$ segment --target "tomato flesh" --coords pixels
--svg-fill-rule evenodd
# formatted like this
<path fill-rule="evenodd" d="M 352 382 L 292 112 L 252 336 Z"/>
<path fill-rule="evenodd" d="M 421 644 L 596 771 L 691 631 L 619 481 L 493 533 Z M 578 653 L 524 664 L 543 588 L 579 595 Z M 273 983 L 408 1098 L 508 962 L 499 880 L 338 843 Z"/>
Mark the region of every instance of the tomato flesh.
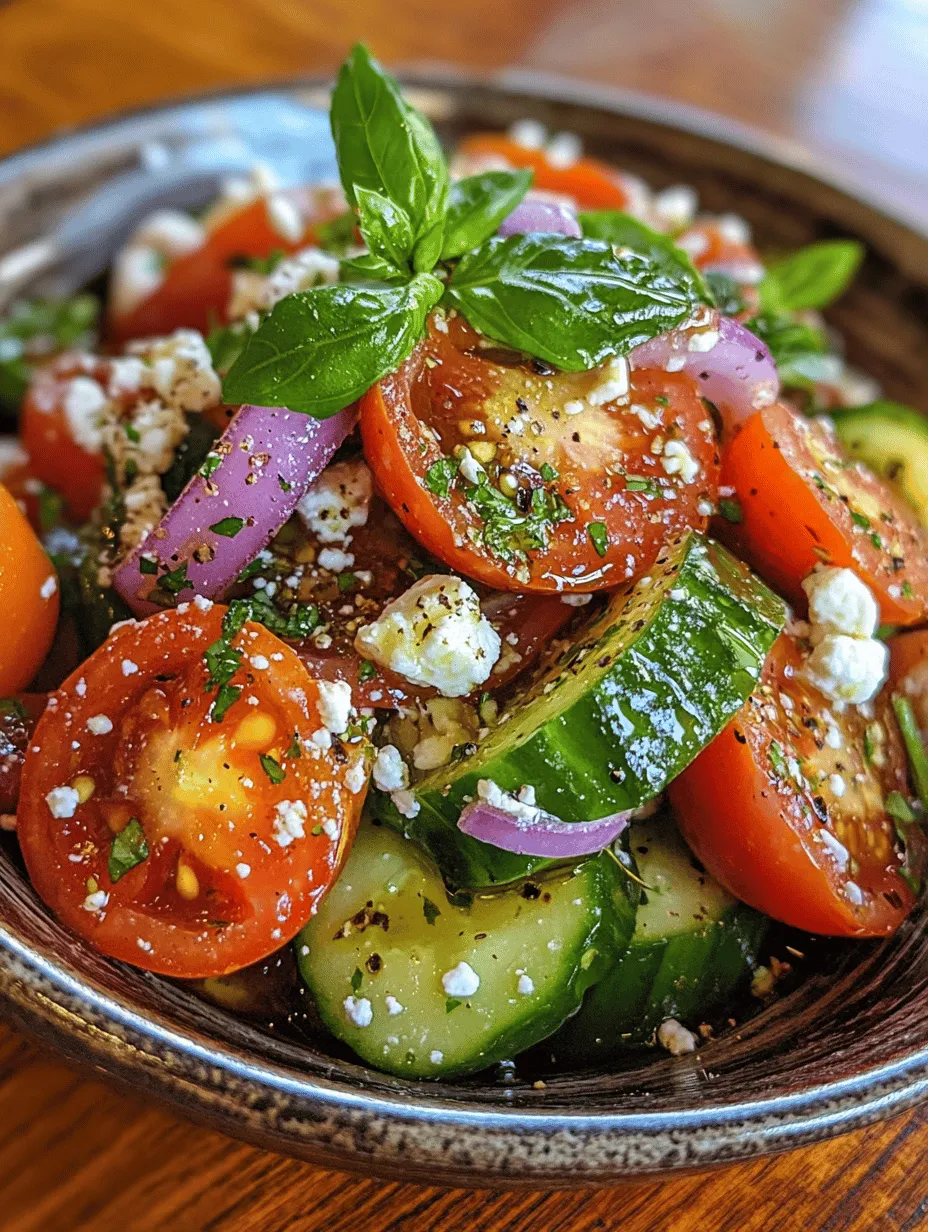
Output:
<path fill-rule="evenodd" d="M 612 209 L 625 211 L 634 200 L 636 184 L 630 178 L 607 164 L 591 158 L 580 158 L 564 167 L 553 164 L 543 149 L 533 149 L 519 144 L 504 134 L 484 133 L 465 137 L 458 147 L 458 156 L 478 165 L 485 162 L 487 166 L 498 167 L 528 168 L 535 172 L 531 187 L 573 198 L 581 210 Z"/>
<path fill-rule="evenodd" d="M 739 523 L 719 522 L 719 531 L 745 560 L 795 604 L 805 606 L 801 582 L 819 563 L 853 569 L 875 594 L 885 623 L 908 626 L 928 617 L 928 539 L 914 512 L 876 474 L 848 458 L 830 428 L 821 420 L 809 420 L 785 405 L 777 404 L 753 414 L 724 453 L 720 491 L 733 490 L 741 510 Z"/>
<path fill-rule="evenodd" d="M 525 591 L 591 591 L 621 585 L 649 568 L 666 538 L 689 529 L 703 530 L 717 491 L 718 462 L 713 424 L 689 376 L 658 371 L 635 371 L 628 401 L 596 402 L 607 378 L 602 370 L 567 375 L 508 352 L 488 349 L 461 317 L 450 318 L 446 333 L 435 326 L 407 363 L 362 398 L 360 431 L 379 489 L 413 536 L 447 565 L 494 588 Z M 459 478 L 442 488 L 435 473 L 465 447 L 486 463 L 492 505 L 480 504 Z M 514 529 L 496 513 L 506 483 L 516 490 L 503 505 L 529 529 Z M 529 535 L 538 497 L 549 511 L 537 536 Z M 692 472 L 675 471 L 674 451 L 683 448 Z"/>
<path fill-rule="evenodd" d="M 336 875 L 352 839 L 364 796 L 363 741 L 312 740 L 321 729 L 318 688 L 292 650 L 261 626 L 247 624 L 235 641 L 244 657 L 232 683 L 243 691 L 218 724 L 210 715 L 217 691 L 208 687 L 203 652 L 219 638 L 224 608 L 187 605 L 120 628 L 56 691 L 36 729 L 23 768 L 17 831 L 35 889 L 63 921 L 104 953 L 162 973 L 189 978 L 217 976 L 257 961 L 284 945 L 302 927 Z M 143 834 L 148 854 L 113 879 L 114 840 L 133 823 Z M 83 796 L 52 809 L 57 789 L 69 787 Z"/>
<path fill-rule="evenodd" d="M 896 846 L 894 821 L 885 808 L 889 792 L 908 793 L 905 755 L 887 692 L 879 696 L 869 719 L 855 706 L 840 713 L 801 675 L 804 648 L 796 638 L 783 633 L 771 651 L 758 689 L 732 722 L 671 785 L 670 795 L 681 830 L 703 865 L 734 895 L 781 922 L 821 934 L 876 937 L 893 932 L 915 903 L 912 890 L 900 874 L 901 858 Z"/>
<path fill-rule="evenodd" d="M 60 596 L 56 571 L 33 530 L 13 497 L 4 486 L 0 484 L 0 604 L 5 626 L 0 652 L 0 697 L 7 697 L 26 687 L 39 670 L 54 640 L 60 605 Z"/>

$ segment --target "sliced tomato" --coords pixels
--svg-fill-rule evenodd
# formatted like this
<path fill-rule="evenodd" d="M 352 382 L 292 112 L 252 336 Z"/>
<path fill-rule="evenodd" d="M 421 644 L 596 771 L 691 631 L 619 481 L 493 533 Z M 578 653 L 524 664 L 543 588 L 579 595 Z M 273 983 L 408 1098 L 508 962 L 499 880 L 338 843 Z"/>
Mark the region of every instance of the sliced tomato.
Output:
<path fill-rule="evenodd" d="M 215 688 L 209 688 L 203 652 L 219 638 L 224 608 L 187 605 L 120 627 L 53 695 L 36 729 L 23 768 L 17 829 L 24 858 L 37 891 L 63 922 L 106 954 L 174 977 L 203 978 L 224 974 L 257 961 L 288 942 L 308 919 L 336 875 L 351 842 L 364 797 L 363 742 L 342 741 L 321 731 L 318 688 L 292 650 L 259 625 L 246 624 L 233 644 L 244 653 L 231 685 L 243 689 L 220 722 L 214 721 Z"/>
<path fill-rule="evenodd" d="M 671 785 L 670 796 L 682 832 L 703 865 L 735 896 L 784 923 L 824 935 L 875 936 L 893 933 L 912 907 L 915 897 L 900 871 L 903 859 L 897 849 L 894 821 L 885 808 L 889 792 L 908 792 L 905 754 L 887 693 L 881 694 L 869 718 L 856 706 L 838 713 L 801 672 L 804 647 L 789 634 L 782 634 L 771 651 L 758 689 L 732 722 Z"/>
<path fill-rule="evenodd" d="M 63 497 L 71 515 L 78 521 L 85 521 L 99 503 L 105 478 L 105 465 L 102 451 L 86 449 L 75 440 L 65 410 L 65 400 L 72 380 L 78 376 L 106 383 L 109 365 L 103 360 L 88 362 L 86 357 L 65 353 L 50 364 L 38 370 L 33 377 L 23 403 L 20 424 L 21 440 L 30 458 L 29 467 L 32 474 Z"/>
<path fill-rule="evenodd" d="M 406 591 L 424 573 L 446 571 L 413 540 L 387 505 L 375 494 L 365 525 L 353 528 L 343 568 L 322 568 L 318 561 L 325 546 L 296 518 L 288 524 L 273 543 L 274 577 L 285 605 L 292 601 L 315 604 L 321 617 L 317 633 L 294 646 L 313 677 L 348 682 L 362 705 L 389 708 L 437 696 L 437 690 L 416 684 L 361 659 L 354 648 L 355 636 L 361 625 L 375 620 L 388 603 Z M 556 596 L 491 591 L 477 585 L 483 609 L 507 648 L 499 667 L 483 689 L 499 688 L 527 667 L 574 612 Z"/>
<path fill-rule="evenodd" d="M 740 220 L 709 217 L 697 220 L 676 242 L 688 252 L 697 268 L 707 271 L 714 270 L 727 273 L 739 283 L 746 273 L 752 277 L 743 280 L 752 283 L 763 267 L 757 250 L 750 241 Z"/>
<path fill-rule="evenodd" d="M 0 697 L 8 696 L 27 686 L 41 666 L 53 642 L 59 613 L 60 598 L 56 571 L 13 496 L 0 484 L 0 606 L 5 624 L 4 636 L 0 645 Z"/>
<path fill-rule="evenodd" d="M 533 187 L 573 198 L 581 210 L 610 209 L 625 210 L 633 203 L 640 190 L 635 180 L 601 161 L 590 158 L 580 158 L 565 167 L 552 163 L 544 149 L 528 148 L 499 133 L 483 133 L 464 137 L 458 148 L 458 154 L 469 161 L 494 167 L 528 168 L 534 171 Z"/>
<path fill-rule="evenodd" d="M 928 745 L 928 630 L 919 630 L 898 635 L 890 640 L 890 679 L 894 690 L 909 698 L 923 737 Z"/>
<path fill-rule="evenodd" d="M 719 530 L 762 576 L 796 604 L 804 605 L 801 581 L 820 563 L 852 568 L 875 593 L 884 623 L 909 626 L 928 617 L 928 539 L 913 510 L 868 468 L 848 457 L 830 427 L 821 419 L 810 420 L 779 403 L 752 415 L 724 453 L 720 490 L 732 489 L 740 506 L 740 523 L 719 522 Z"/>
<path fill-rule="evenodd" d="M 315 242 L 318 226 L 345 210 L 339 195 L 327 189 L 315 190 L 301 188 L 258 198 L 219 216 L 209 229 L 203 246 L 169 263 L 160 286 L 128 312 L 110 312 L 107 332 L 116 342 L 167 334 L 179 327 L 195 328 L 205 333 L 216 325 L 225 323 L 232 289 L 234 264 L 238 258 L 265 258 L 276 252 L 292 253 Z M 279 196 L 298 211 L 303 223 L 303 231 L 297 238 L 283 233 L 274 221 L 274 197 Z"/>
<path fill-rule="evenodd" d="M 542 591 L 591 591 L 620 585 L 649 568 L 665 539 L 688 528 L 705 529 L 707 510 L 716 497 L 718 465 L 713 425 L 693 381 L 683 373 L 635 371 L 629 401 L 595 402 L 609 375 L 602 370 L 567 375 L 509 352 L 490 350 L 460 316 L 451 318 L 444 333 L 435 328 L 399 371 L 386 378 L 361 400 L 361 428 L 365 451 L 380 490 L 412 535 L 446 565 L 495 589 Z M 465 446 L 486 463 L 488 483 L 476 496 L 462 473 L 442 471 Z M 675 452 L 682 449 L 687 465 L 681 473 Z"/>
<path fill-rule="evenodd" d="M 46 694 L 20 694 L 12 698 L 0 699 L 0 813 L 14 813 L 18 800 L 22 766 L 31 735 L 47 701 Z"/>

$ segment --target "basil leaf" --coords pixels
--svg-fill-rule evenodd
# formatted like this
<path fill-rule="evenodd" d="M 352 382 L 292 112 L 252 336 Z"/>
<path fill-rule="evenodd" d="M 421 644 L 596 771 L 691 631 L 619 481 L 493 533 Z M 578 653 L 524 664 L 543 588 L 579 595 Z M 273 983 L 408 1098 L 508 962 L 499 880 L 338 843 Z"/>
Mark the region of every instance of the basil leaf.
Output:
<path fill-rule="evenodd" d="M 446 291 L 446 297 L 480 332 L 568 371 L 588 370 L 682 323 L 700 302 L 693 290 L 646 256 L 626 252 L 620 259 L 606 241 L 552 236 L 517 235 L 503 239 L 496 237 L 462 258 Z"/>
<path fill-rule="evenodd" d="M 349 285 L 327 286 L 293 294 L 280 301 L 254 334 L 222 383 L 226 402 L 281 406 L 319 418 L 326 418 L 352 403 L 385 375 L 397 369 L 423 335 L 427 314 L 440 298 L 444 285 L 430 274 L 420 274 L 402 287 L 371 288 Z"/>
<path fill-rule="evenodd" d="M 320 248 L 337 256 L 342 256 L 355 241 L 355 230 L 358 223 L 353 211 L 349 210 L 335 218 L 316 227 L 317 242 Z"/>
<path fill-rule="evenodd" d="M 725 316 L 735 316 L 744 311 L 746 306 L 738 282 L 728 274 L 715 270 L 710 270 L 705 273 L 703 277 L 713 304 Z"/>
<path fill-rule="evenodd" d="M 710 304 L 712 299 L 704 280 L 687 253 L 676 245 L 671 238 L 654 230 L 630 215 L 620 211 L 602 210 L 579 214 L 579 219 L 584 236 L 605 241 L 616 248 L 626 248 L 650 259 L 656 266 L 681 283 L 699 300 Z"/>
<path fill-rule="evenodd" d="M 144 831 L 138 818 L 131 818 L 126 825 L 112 840 L 108 864 L 108 870 L 111 882 L 115 883 L 126 873 L 149 857 L 149 849 Z"/>
<path fill-rule="evenodd" d="M 746 322 L 746 327 L 767 345 L 785 384 L 793 383 L 787 379 L 790 370 L 796 365 L 800 366 L 812 356 L 825 356 L 829 350 L 828 339 L 822 330 L 806 323 L 794 320 L 789 314 L 778 312 L 763 312 Z"/>
<path fill-rule="evenodd" d="M 340 270 L 343 281 L 360 282 L 384 282 L 391 285 L 400 285 L 408 281 L 408 271 L 402 273 L 391 263 L 380 256 L 370 253 L 364 253 L 354 257 L 343 259 L 340 264 Z"/>
<path fill-rule="evenodd" d="M 357 44 L 341 69 L 331 101 L 330 119 L 343 187 L 351 205 L 358 204 L 358 188 L 365 188 L 380 194 L 405 211 L 411 223 L 414 243 L 413 264 L 417 273 L 432 270 L 440 255 L 449 188 L 449 176 L 443 152 L 429 121 L 403 100 L 397 81 L 384 71 L 363 45 Z"/>
<path fill-rule="evenodd" d="M 245 320 L 225 326 L 218 326 L 212 329 L 206 337 L 205 342 L 213 363 L 214 370 L 221 375 L 229 370 L 241 353 L 254 330 Z"/>
<path fill-rule="evenodd" d="M 769 311 L 779 311 L 824 308 L 836 299 L 851 282 L 863 258 L 864 250 L 862 244 L 852 240 L 835 240 L 816 243 L 803 248 L 781 261 L 769 266 L 759 288 L 762 308 Z"/>
<path fill-rule="evenodd" d="M 457 258 L 480 244 L 494 233 L 500 224 L 525 196 L 534 174 L 529 168 L 516 171 L 496 170 L 461 179 L 451 186 L 441 258 L 447 260 Z"/>
<path fill-rule="evenodd" d="M 382 259 L 397 272 L 408 276 L 408 264 L 414 245 L 412 225 L 406 211 L 378 192 L 359 186 L 356 192 L 359 214 L 359 227 L 371 254 Z"/>

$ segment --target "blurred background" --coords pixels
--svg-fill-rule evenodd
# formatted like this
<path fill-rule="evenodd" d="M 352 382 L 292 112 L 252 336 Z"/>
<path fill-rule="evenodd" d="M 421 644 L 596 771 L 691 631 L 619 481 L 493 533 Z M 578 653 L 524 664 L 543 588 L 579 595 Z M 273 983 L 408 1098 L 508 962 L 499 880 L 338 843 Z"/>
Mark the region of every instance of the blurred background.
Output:
<path fill-rule="evenodd" d="M 863 185 L 868 195 L 928 227 L 928 0 L 461 0 L 438 7 L 424 0 L 0 0 L 0 154 L 66 126 L 148 101 L 230 84 L 332 71 L 353 39 L 363 38 L 391 66 L 449 63 L 491 75 L 509 69 L 546 72 L 655 94 L 711 109 L 800 143 L 826 165 Z"/>

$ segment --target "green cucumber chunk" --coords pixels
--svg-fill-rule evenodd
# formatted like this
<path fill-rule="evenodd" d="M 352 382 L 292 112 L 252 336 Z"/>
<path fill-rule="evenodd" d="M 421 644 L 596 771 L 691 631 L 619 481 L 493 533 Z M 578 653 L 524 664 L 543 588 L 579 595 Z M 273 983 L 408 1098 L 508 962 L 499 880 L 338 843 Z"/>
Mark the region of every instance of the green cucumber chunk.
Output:
<path fill-rule="evenodd" d="M 769 924 L 766 917 L 735 900 L 697 864 L 670 818 L 664 814 L 630 826 L 629 848 L 642 881 L 649 889 L 642 891 L 630 948 L 598 985 L 587 994 L 582 1007 L 550 1043 L 553 1051 L 572 1063 L 606 1061 L 630 1046 L 652 1043 L 657 1026 L 670 1017 L 695 1028 L 712 1011 L 722 1006 L 752 973 Z"/>
<path fill-rule="evenodd" d="M 830 412 L 840 439 L 851 456 L 862 461 L 883 478 L 916 509 L 923 524 L 928 528 L 928 417 L 907 406 L 887 400 L 878 400 L 867 405 Z"/>
<path fill-rule="evenodd" d="M 479 780 L 491 780 L 508 792 L 532 784 L 539 807 L 567 822 L 590 820 L 642 805 L 662 791 L 719 732 L 754 689 L 766 656 L 785 619 L 784 604 L 739 561 L 714 542 L 692 533 L 667 545 L 648 574 L 614 598 L 566 649 L 562 644 L 540 665 L 529 686 L 521 689 L 475 752 L 452 766 L 441 767 L 413 785 L 420 812 L 413 818 L 402 818 L 387 796 L 374 792 L 372 804 L 381 818 L 427 848 L 452 886 L 479 887 L 509 882 L 546 866 L 551 862 L 507 853 L 462 834 L 456 824 L 462 807 L 477 795 Z"/>
<path fill-rule="evenodd" d="M 627 945 L 634 927 L 636 887 L 609 855 L 602 855 L 531 882 L 483 894 L 449 897 L 438 871 L 415 845 L 386 827 L 366 823 L 360 829 L 343 872 L 295 943 L 299 967 L 326 1027 L 371 1066 L 405 1077 L 433 1078 L 467 1074 L 512 1057 L 551 1034 L 580 1005 L 585 992 L 611 967 Z M 470 994 L 441 978 L 464 963 L 479 977 L 479 986 Z"/>

